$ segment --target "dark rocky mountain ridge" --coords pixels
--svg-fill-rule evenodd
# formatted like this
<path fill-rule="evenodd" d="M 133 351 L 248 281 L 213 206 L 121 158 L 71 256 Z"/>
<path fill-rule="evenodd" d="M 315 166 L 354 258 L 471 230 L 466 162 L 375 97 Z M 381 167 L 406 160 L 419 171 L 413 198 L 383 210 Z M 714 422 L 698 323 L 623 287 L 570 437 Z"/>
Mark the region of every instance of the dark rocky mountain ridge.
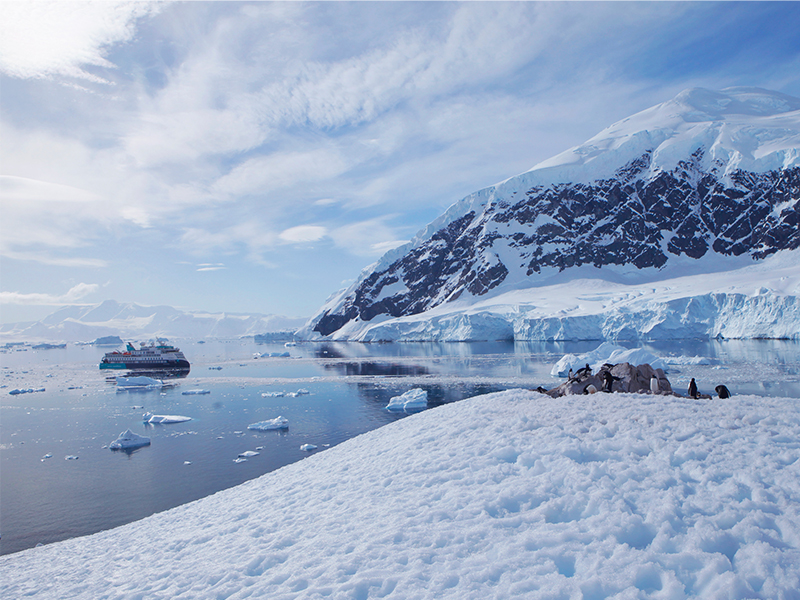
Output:
<path fill-rule="evenodd" d="M 778 251 L 800 247 L 800 166 L 757 171 L 736 169 L 710 152 L 706 144 L 700 142 L 669 170 L 654 162 L 654 148 L 649 148 L 613 171 L 613 175 L 586 183 L 564 182 L 524 185 L 531 180 L 518 176 L 519 186 L 495 187 L 491 196 L 470 204 L 463 212 L 435 227 L 394 260 L 380 262 L 334 304 L 326 306 L 315 319 L 312 330 L 326 337 L 352 321 L 372 321 L 376 316 L 397 317 L 418 314 L 468 295 L 478 298 L 511 282 L 532 282 L 545 271 L 563 271 L 584 265 L 597 267 L 629 265 L 639 269 L 663 269 L 672 257 L 748 256 L 757 261 Z"/>

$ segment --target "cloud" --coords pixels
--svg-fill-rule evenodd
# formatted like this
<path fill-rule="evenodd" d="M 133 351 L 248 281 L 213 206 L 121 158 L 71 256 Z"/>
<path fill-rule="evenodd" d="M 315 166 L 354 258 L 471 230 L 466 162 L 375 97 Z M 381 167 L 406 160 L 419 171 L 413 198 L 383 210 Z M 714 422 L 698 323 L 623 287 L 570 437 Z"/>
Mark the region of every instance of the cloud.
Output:
<path fill-rule="evenodd" d="M 207 264 L 201 264 L 197 265 L 197 271 L 200 272 L 210 271 L 223 270 L 227 268 L 224 264 L 220 263 L 212 264 L 205 263 Z"/>
<path fill-rule="evenodd" d="M 79 283 L 68 290 L 65 294 L 57 295 L 42 293 L 0 292 L 0 304 L 41 305 L 53 305 L 72 304 L 93 293 L 100 287 L 98 284 L 91 284 Z"/>
<path fill-rule="evenodd" d="M 0 2 L 0 71 L 15 78 L 46 78 L 64 76 L 100 83 L 109 83 L 103 78 L 84 69 L 88 66 L 114 68 L 113 64 L 105 58 L 108 48 L 114 44 L 131 40 L 135 32 L 136 19 L 159 12 L 159 5 L 154 3 L 106 0 L 102 2 L 29 0 Z"/>
<path fill-rule="evenodd" d="M 284 241 L 290 243 L 306 243 L 319 241 L 327 235 L 327 229 L 321 226 L 305 225 L 301 225 L 284 230 L 279 234 L 279 238 Z"/>
<path fill-rule="evenodd" d="M 308 184 L 333 178 L 347 170 L 348 162 L 341 153 L 332 148 L 317 148 L 302 152 L 286 151 L 258 157 L 247 160 L 238 165 L 214 184 L 213 190 L 225 197 L 252 194 L 262 194 L 301 183 Z"/>

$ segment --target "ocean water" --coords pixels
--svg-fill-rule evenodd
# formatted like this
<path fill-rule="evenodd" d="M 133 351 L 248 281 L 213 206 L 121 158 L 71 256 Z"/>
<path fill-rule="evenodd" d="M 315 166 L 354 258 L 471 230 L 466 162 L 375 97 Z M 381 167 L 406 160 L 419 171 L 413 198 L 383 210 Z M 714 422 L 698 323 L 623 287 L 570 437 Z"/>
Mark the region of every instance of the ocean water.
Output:
<path fill-rule="evenodd" d="M 417 387 L 427 390 L 430 407 L 508 388 L 555 387 L 561 380 L 549 376 L 550 367 L 564 354 L 594 350 L 598 342 L 534 344 L 523 343 L 385 344 L 302 343 L 291 347 L 236 339 L 217 341 L 174 340 L 193 365 L 187 378 L 168 381 L 173 386 L 159 390 L 121 392 L 97 366 L 107 348 L 71 345 L 63 349 L 35 350 L 29 347 L 11 347 L 0 352 L 0 410 L 0 553 L 4 554 L 121 525 L 228 488 L 309 456 L 300 446 L 313 443 L 319 452 L 360 434 L 409 415 L 385 410 L 390 398 Z M 800 398 L 800 343 L 767 340 L 660 343 L 646 347 L 659 356 L 704 356 L 710 364 L 672 367 L 667 375 L 676 390 L 684 392 L 691 376 L 696 378 L 701 392 L 712 393 L 715 385 L 723 382 L 735 394 L 753 394 Z M 131 452 L 111 451 L 107 446 L 124 430 L 151 437 L 151 445 Z M 288 431 L 248 431 L 247 425 L 279 416 L 289 419 Z M 143 412 L 192 417 L 189 422 L 166 425 L 144 425 Z M 254 358 L 254 353 L 288 352 L 289 358 Z M 233 462 L 248 449 L 260 453 L 242 462 Z M 10 390 L 29 388 L 45 390 L 11 396 Z M 306 390 L 299 396 L 263 396 L 273 392 L 288 393 Z M 183 395 L 194 388 L 209 391 L 204 395 Z"/>

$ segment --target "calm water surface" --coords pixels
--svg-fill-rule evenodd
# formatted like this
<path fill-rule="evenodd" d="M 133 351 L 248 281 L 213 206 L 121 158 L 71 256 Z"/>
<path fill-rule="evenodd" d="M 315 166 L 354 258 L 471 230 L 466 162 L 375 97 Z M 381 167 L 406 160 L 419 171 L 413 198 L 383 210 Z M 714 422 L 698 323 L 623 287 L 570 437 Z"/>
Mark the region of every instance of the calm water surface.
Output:
<path fill-rule="evenodd" d="M 10 349 L 0 354 L 2 414 L 0 431 L 0 553 L 4 554 L 121 525 L 228 488 L 308 456 L 300 445 L 315 444 L 319 451 L 408 415 L 384 410 L 390 398 L 418 386 L 428 391 L 430 407 L 493 391 L 514 388 L 552 387 L 561 382 L 548 374 L 554 362 L 567 352 L 578 353 L 595 349 L 597 342 L 550 344 L 502 343 L 426 344 L 357 344 L 309 343 L 287 348 L 280 344 L 259 345 L 250 340 L 208 341 L 173 340 L 192 362 L 192 372 L 169 389 L 140 392 L 120 392 L 97 366 L 106 349 L 72 345 L 55 350 Z M 800 343 L 775 341 L 713 342 L 658 343 L 647 347 L 657 355 L 708 356 L 713 364 L 671 369 L 668 376 L 675 390 L 684 391 L 691 376 L 698 379 L 700 391 L 711 392 L 716 384 L 725 382 L 734 394 L 756 394 L 800 398 Z M 151 445 L 132 452 L 114 452 L 107 446 L 127 428 L 151 438 Z M 144 411 L 192 417 L 187 423 L 153 426 L 141 423 Z M 289 421 L 288 431 L 248 431 L 249 424 L 284 415 Z M 267 392 L 295 392 L 301 388 L 310 393 L 295 397 L 263 397 Z M 253 353 L 290 352 L 290 358 L 253 358 Z M 10 389 L 42 387 L 45 391 L 10 396 Z M 241 464 L 233 461 L 246 449 L 260 452 Z M 183 391 L 201 388 L 210 392 L 206 395 L 182 395 Z"/>

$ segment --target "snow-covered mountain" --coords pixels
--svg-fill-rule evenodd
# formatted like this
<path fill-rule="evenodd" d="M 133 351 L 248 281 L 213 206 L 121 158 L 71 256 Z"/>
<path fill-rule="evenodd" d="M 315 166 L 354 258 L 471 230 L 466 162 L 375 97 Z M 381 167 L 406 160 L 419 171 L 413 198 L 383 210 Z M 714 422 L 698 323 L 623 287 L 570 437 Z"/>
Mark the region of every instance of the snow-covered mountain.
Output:
<path fill-rule="evenodd" d="M 295 329 L 305 322 L 306 318 L 294 318 L 271 315 L 251 314 L 187 312 L 168 306 L 146 306 L 109 300 L 93 306 L 65 306 L 39 322 L 4 325 L 0 328 L 0 340 L 51 341 L 90 341 L 100 337 L 115 335 L 125 338 L 178 337 L 198 339 L 210 337 L 228 338 Z"/>
<path fill-rule="evenodd" d="M 404 246 L 390 252 L 364 271 L 351 287 L 334 295 L 303 328 L 302 335 L 343 339 L 651 339 L 655 337 L 799 337 L 797 249 L 800 245 L 800 99 L 755 88 L 731 88 L 720 91 L 688 89 L 677 97 L 612 125 L 584 144 L 549 159 L 527 172 L 461 199 Z M 784 279 L 771 286 L 760 283 L 770 276 L 770 268 L 757 268 L 766 258 L 778 254 Z M 599 287 L 605 300 L 598 305 L 580 299 Z M 681 296 L 653 283 L 676 280 Z M 650 290 L 649 304 L 633 301 Z M 623 305 L 612 300 L 620 295 L 630 300 Z M 762 324 L 757 315 L 774 315 Z M 744 275 L 739 270 L 756 266 Z"/>

